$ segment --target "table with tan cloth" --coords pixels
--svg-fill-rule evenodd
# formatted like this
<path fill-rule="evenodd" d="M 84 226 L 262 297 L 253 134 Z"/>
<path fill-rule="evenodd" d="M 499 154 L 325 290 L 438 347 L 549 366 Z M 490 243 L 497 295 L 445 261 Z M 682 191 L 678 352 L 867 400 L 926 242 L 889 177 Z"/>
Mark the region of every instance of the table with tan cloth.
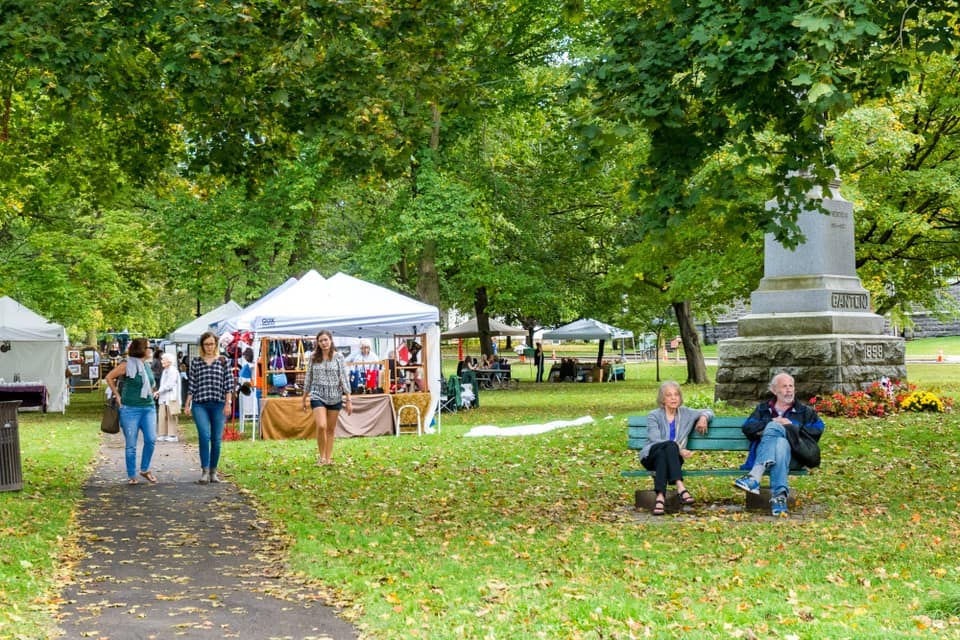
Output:
<path fill-rule="evenodd" d="M 388 394 L 371 394 L 369 395 L 352 395 L 353 412 L 349 417 L 344 409 L 339 413 L 335 437 L 394 435 L 395 431 L 395 413 L 394 406 Z M 304 439 L 316 437 L 315 427 L 312 410 L 303 411 L 301 395 L 294 397 L 269 397 L 262 401 L 260 416 L 262 438 L 266 440 L 275 439 Z"/>

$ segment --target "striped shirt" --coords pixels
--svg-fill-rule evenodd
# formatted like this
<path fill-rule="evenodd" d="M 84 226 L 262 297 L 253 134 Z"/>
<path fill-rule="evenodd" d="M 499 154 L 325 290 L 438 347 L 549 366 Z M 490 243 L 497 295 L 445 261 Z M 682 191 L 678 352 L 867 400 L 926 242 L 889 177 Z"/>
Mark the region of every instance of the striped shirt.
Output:
<path fill-rule="evenodd" d="M 350 385 L 348 380 L 344 357 L 338 352 L 332 360 L 311 361 L 306 373 L 304 384 L 305 390 L 309 393 L 311 400 L 318 400 L 326 404 L 335 404 L 342 401 L 342 396 L 350 394 Z"/>
<path fill-rule="evenodd" d="M 225 402 L 227 395 L 233 393 L 235 383 L 226 359 L 221 356 L 214 360 L 212 364 L 208 364 L 200 357 L 194 357 L 190 363 L 189 376 L 189 394 L 192 398 L 192 403 L 219 402 Z"/>

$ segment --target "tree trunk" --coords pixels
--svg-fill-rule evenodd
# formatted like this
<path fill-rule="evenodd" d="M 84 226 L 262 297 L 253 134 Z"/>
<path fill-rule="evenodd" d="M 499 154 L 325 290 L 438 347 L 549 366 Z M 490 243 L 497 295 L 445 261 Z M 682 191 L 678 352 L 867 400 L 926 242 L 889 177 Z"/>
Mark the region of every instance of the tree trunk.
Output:
<path fill-rule="evenodd" d="M 474 309 L 477 321 L 477 327 L 480 341 L 481 353 L 487 356 L 492 356 L 493 352 L 489 324 L 489 316 L 486 310 L 488 302 L 488 297 L 485 287 L 480 286 L 475 291 Z"/>
<path fill-rule="evenodd" d="M 418 258 L 418 268 L 417 293 L 420 300 L 438 308 L 440 304 L 439 279 L 436 264 L 437 247 L 434 239 L 425 239 Z"/>
<path fill-rule="evenodd" d="M 672 303 L 680 332 L 680 336 L 683 344 L 686 357 L 688 378 L 686 383 L 705 384 L 709 382 L 698 335 L 691 315 L 689 300 Z"/>
<path fill-rule="evenodd" d="M 440 308 L 439 277 L 436 264 L 437 246 L 435 239 L 425 239 L 418 257 L 418 268 L 417 293 L 421 301 Z M 432 127 L 430 141 L 430 148 L 435 151 L 439 148 L 440 116 L 439 108 L 436 103 L 431 103 Z M 416 171 L 414 166 L 411 174 L 412 186 L 414 197 L 418 196 L 416 184 Z"/>

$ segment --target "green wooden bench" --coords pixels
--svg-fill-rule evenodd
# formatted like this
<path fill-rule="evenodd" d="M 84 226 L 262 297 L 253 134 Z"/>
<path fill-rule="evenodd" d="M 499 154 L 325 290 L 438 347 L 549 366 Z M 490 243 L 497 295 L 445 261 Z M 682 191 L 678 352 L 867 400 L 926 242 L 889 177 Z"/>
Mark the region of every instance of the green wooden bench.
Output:
<path fill-rule="evenodd" d="M 709 423 L 707 433 L 702 435 L 693 430 L 688 439 L 686 448 L 692 451 L 747 452 L 750 447 L 750 442 L 741 429 L 746 417 L 725 417 L 715 416 Z M 696 465 L 703 459 L 699 456 L 685 462 L 683 469 L 684 478 L 703 476 L 743 476 L 747 472 L 739 468 L 740 460 L 736 468 L 691 468 L 691 464 Z M 638 452 L 646 445 L 647 427 L 647 416 L 628 416 L 628 448 Z M 763 486 L 760 495 L 746 494 L 748 508 L 769 509 L 769 487 Z M 636 491 L 636 508 L 652 508 L 654 497 L 653 489 Z M 653 477 L 653 472 L 642 468 L 620 472 L 623 477 Z M 674 491 L 669 491 L 667 497 L 667 509 L 677 510 L 681 504 Z M 790 475 L 800 476 L 809 474 L 806 468 L 790 469 Z M 733 488 L 731 482 L 731 491 L 740 492 L 740 490 Z"/>

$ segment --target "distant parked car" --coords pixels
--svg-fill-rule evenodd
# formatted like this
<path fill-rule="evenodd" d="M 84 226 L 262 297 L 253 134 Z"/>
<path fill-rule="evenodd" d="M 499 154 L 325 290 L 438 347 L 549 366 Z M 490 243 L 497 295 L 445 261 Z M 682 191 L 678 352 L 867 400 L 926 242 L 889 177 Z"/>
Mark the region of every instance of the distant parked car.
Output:
<path fill-rule="evenodd" d="M 523 342 L 518 344 L 514 345 L 513 349 L 516 354 L 519 355 L 523 355 L 526 348 L 526 346 Z"/>

